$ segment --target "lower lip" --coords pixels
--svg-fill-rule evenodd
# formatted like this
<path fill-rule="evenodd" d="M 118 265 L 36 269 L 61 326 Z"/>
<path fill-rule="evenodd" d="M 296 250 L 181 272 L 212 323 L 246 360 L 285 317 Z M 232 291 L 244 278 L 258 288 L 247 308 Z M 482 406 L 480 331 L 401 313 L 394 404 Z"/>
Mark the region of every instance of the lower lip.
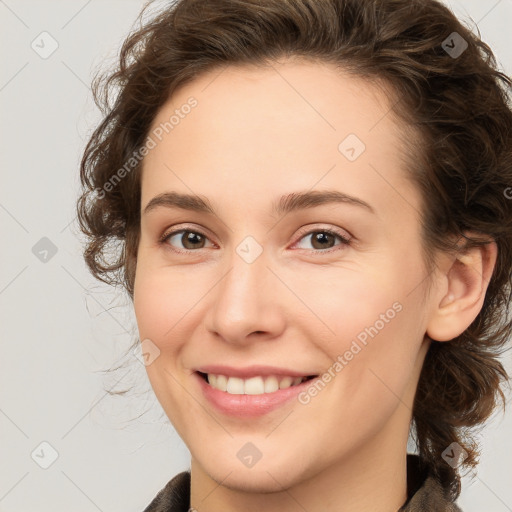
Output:
<path fill-rule="evenodd" d="M 302 383 L 285 389 L 281 389 L 271 393 L 266 393 L 258 395 L 236 394 L 231 394 L 214 388 L 207 383 L 197 371 L 194 375 L 198 381 L 204 396 L 212 404 L 221 412 L 227 415 L 242 417 L 254 417 L 266 414 L 282 406 L 296 397 L 309 385 L 315 381 L 315 379 L 311 379 Z"/>

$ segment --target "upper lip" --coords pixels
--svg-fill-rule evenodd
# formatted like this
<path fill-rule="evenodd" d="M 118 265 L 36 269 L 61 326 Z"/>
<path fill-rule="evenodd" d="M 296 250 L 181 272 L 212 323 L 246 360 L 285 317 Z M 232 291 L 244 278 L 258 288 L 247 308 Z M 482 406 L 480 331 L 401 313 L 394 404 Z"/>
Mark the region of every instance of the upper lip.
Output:
<path fill-rule="evenodd" d="M 245 379 L 258 376 L 268 376 L 272 375 L 279 376 L 302 377 L 316 375 L 314 372 L 292 370 L 287 368 L 261 365 L 255 365 L 237 368 L 223 365 L 207 365 L 196 368 L 195 370 L 202 373 L 208 373 L 218 375 L 224 375 L 228 377 L 236 377 Z"/>

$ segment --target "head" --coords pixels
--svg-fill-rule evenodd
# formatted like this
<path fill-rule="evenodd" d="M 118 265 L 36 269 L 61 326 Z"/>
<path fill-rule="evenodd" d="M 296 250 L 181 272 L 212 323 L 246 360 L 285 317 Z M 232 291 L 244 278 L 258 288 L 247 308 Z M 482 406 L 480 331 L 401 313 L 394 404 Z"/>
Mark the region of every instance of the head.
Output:
<path fill-rule="evenodd" d="M 512 114 L 505 91 L 511 81 L 497 70 L 492 51 L 437 1 L 384 0 L 266 1 L 181 1 L 160 13 L 123 43 L 119 69 L 96 83 L 96 98 L 106 117 L 90 139 L 81 164 L 83 192 L 78 204 L 80 226 L 88 238 L 84 257 L 94 275 L 105 282 L 122 284 L 133 301 L 141 340 L 150 339 L 161 353 L 147 369 L 153 389 L 169 418 L 199 464 L 211 474 L 226 475 L 243 443 L 252 442 L 265 455 L 250 475 L 253 488 L 265 489 L 265 470 L 298 482 L 351 455 L 394 430 L 403 439 L 412 427 L 422 462 L 454 493 L 458 493 L 458 477 L 441 455 L 455 441 L 468 453 L 461 466 L 475 467 L 478 450 L 470 435 L 493 411 L 507 375 L 498 358 L 512 331 L 509 315 L 512 251 Z M 315 397 L 305 395 L 279 429 L 268 435 L 277 422 L 278 413 L 253 421 L 213 416 L 194 399 L 193 373 L 200 365 L 222 363 L 228 365 L 272 364 L 332 377 Z M 321 202 L 320 194 L 330 191 L 330 197 L 345 195 L 342 202 Z M 108 91 L 119 88 L 115 103 L 109 106 Z M 449 50 L 463 42 L 468 46 L 458 55 Z M 201 199 L 203 211 L 189 209 Z M 238 479 L 249 478 L 239 467 Z M 301 201 L 294 193 L 309 193 Z"/>

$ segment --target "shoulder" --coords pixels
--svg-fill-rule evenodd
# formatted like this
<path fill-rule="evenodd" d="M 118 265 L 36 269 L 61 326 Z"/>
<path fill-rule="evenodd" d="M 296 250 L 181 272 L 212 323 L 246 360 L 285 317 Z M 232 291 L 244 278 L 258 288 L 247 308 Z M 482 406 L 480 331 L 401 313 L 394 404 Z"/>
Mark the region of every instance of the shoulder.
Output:
<path fill-rule="evenodd" d="M 429 473 L 420 465 L 420 461 L 417 455 L 407 454 L 407 469 L 408 499 L 406 503 L 400 508 L 399 512 L 429 512 L 434 510 L 437 512 L 463 512 L 450 497 L 449 493 L 443 486 L 439 480 Z"/>
<path fill-rule="evenodd" d="M 428 512 L 434 510 L 437 512 L 462 512 L 458 505 L 450 500 L 445 494 L 441 485 L 434 477 L 429 476 L 418 491 L 410 498 L 407 503 L 399 512 Z"/>
<path fill-rule="evenodd" d="M 143 512 L 188 512 L 190 504 L 190 471 L 185 471 L 178 474 L 169 481 L 164 488 L 160 490 L 156 496 L 144 510 Z"/>

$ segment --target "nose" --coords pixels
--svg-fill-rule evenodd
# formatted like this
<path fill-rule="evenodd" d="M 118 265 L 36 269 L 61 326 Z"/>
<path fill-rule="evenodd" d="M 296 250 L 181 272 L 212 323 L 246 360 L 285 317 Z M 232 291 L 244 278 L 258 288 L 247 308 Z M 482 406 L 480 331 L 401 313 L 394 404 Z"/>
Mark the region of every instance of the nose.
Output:
<path fill-rule="evenodd" d="M 209 332 L 213 333 L 225 342 L 233 344 L 246 345 L 256 340 L 276 338 L 281 334 L 285 326 L 285 319 L 282 289 L 283 285 L 269 267 L 265 250 L 254 261 L 248 262 L 237 253 L 233 252 L 229 268 L 212 291 L 211 306 L 205 317 L 206 326 Z"/>

